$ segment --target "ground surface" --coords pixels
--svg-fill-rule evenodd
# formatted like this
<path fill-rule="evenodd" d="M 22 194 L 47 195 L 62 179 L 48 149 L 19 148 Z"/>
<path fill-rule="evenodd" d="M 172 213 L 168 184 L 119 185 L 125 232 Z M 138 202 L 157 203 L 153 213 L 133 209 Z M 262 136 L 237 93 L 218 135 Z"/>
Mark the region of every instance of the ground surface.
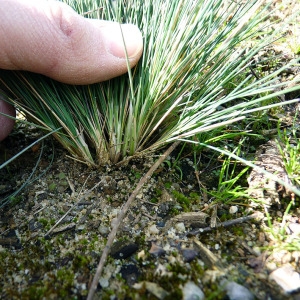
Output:
<path fill-rule="evenodd" d="M 213 172 L 220 169 L 221 162 L 210 151 L 203 153 L 198 163 L 200 177 L 195 173 L 194 162 L 189 150 L 185 149 L 184 154 L 178 164 L 173 164 L 180 150 L 176 151 L 143 188 L 131 207 L 120 229 L 100 280 L 96 294 L 97 298 L 110 299 L 182 299 L 195 299 L 187 294 L 191 290 L 200 297 L 200 287 L 207 299 L 224 299 L 240 289 L 226 283 L 235 282 L 246 288 L 239 299 L 251 299 L 249 292 L 257 299 L 300 299 L 299 293 L 285 293 L 283 287 L 274 281 L 274 270 L 282 270 L 286 279 L 293 270 L 290 290 L 294 290 L 299 281 L 300 261 L 299 199 L 295 198 L 295 204 L 286 216 L 287 222 L 282 235 L 278 234 L 287 207 L 293 196 L 290 192 L 284 193 L 275 186 L 272 198 L 266 208 L 272 217 L 273 233 L 266 219 L 264 207 L 244 198 L 219 201 L 209 193 L 217 188 L 218 174 Z M 36 180 L 25 188 L 14 200 L 12 204 L 0 209 L 0 299 L 80 299 L 85 298 L 110 230 L 120 210 L 141 177 L 157 159 L 157 155 L 133 161 L 123 167 L 108 167 L 98 170 L 92 170 L 67 157 L 67 153 L 55 142 L 49 139 L 45 143 L 35 146 L 0 171 L 0 198 L 4 198 L 22 185 L 32 172 L 41 152 L 41 157 L 33 176 Z M 0 145 L 0 162 L 4 161 L 41 136 L 40 132 L 20 124 L 18 129 Z M 273 50 L 287 61 L 294 55 L 289 46 L 293 38 L 299 39 L 299 24 L 291 24 L 288 41 L 282 41 L 274 46 Z M 188 233 L 200 227 L 208 228 L 216 219 L 216 224 L 257 213 L 255 218 L 245 220 L 240 224 L 215 228 L 193 235 Z M 298 1 L 281 1 L 273 5 L 282 5 L 281 12 L 272 17 L 283 19 L 293 11 L 299 9 Z M 263 167 L 270 163 L 270 154 L 265 160 L 258 157 L 271 146 L 265 142 L 275 138 L 271 134 L 266 140 L 260 141 L 262 152 L 252 151 Z M 259 176 L 248 171 L 249 185 Z M 298 106 L 294 106 L 286 116 L 293 117 Z M 285 128 L 292 125 L 286 119 Z M 42 172 L 49 167 L 47 174 Z M 186 211 L 195 213 L 186 215 Z M 275 161 L 272 155 L 271 164 Z"/>

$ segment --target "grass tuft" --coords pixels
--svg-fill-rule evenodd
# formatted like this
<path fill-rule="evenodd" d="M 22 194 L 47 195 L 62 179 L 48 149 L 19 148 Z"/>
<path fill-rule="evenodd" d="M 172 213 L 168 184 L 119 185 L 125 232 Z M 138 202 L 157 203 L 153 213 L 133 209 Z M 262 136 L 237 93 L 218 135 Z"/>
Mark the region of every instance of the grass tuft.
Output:
<path fill-rule="evenodd" d="M 250 70 L 255 56 L 279 36 L 279 32 L 261 25 L 267 17 L 266 8 L 261 6 L 262 1 L 252 0 L 244 3 L 218 0 L 156 0 L 98 1 L 84 0 L 78 1 L 64 0 L 77 11 L 88 18 L 100 18 L 119 22 L 136 24 L 142 30 L 144 41 L 144 54 L 139 64 L 125 75 L 107 82 L 84 86 L 75 86 L 63 84 L 40 75 L 23 72 L 0 71 L 0 87 L 10 94 L 10 100 L 19 109 L 25 113 L 28 119 L 52 131 L 60 127 L 63 129 L 52 134 L 69 152 L 74 158 L 91 166 L 115 164 L 133 156 L 146 155 L 163 147 L 168 143 L 181 139 L 189 139 L 199 134 L 239 121 L 254 112 L 284 104 L 274 100 L 279 95 L 299 89 L 299 77 L 288 83 L 278 83 L 276 79 L 282 71 L 297 64 L 297 60 L 261 78 L 257 78 Z"/>

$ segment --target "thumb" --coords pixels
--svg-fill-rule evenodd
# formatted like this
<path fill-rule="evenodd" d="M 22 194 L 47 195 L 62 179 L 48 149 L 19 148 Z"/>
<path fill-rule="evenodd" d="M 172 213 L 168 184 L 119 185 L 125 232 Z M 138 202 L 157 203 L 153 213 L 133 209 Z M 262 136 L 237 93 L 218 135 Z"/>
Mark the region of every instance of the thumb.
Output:
<path fill-rule="evenodd" d="M 129 63 L 131 67 L 137 63 L 142 53 L 143 44 L 141 32 L 136 26 L 129 24 L 120 24 L 113 22 L 83 18 L 67 5 L 58 1 L 34 0 L 2 0 L 0 8 L 0 68 L 14 70 L 25 70 L 43 74 L 61 82 L 72 84 L 88 84 L 106 80 L 120 75 L 127 72 L 126 56 L 124 48 L 124 40 L 129 59 Z"/>

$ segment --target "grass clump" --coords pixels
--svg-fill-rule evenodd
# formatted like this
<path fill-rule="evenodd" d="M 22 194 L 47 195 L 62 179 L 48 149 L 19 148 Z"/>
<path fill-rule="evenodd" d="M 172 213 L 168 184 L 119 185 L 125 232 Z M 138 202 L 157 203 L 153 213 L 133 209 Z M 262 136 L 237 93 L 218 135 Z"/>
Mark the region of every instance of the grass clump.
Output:
<path fill-rule="evenodd" d="M 299 157 L 300 149 L 300 143 L 297 137 L 297 131 L 299 127 L 295 121 L 292 127 L 289 131 L 284 127 L 283 132 L 278 129 L 278 133 L 277 146 L 282 157 L 284 167 L 291 182 L 298 187 L 300 187 L 300 155 Z"/>
<path fill-rule="evenodd" d="M 51 131 L 63 128 L 52 134 L 70 153 L 76 159 L 92 166 L 118 163 L 129 157 L 143 155 L 159 149 L 169 143 L 179 139 L 189 139 L 194 136 L 245 118 L 249 113 L 279 104 L 273 102 L 277 95 L 282 94 L 286 83 L 277 83 L 276 78 L 286 66 L 258 79 L 249 71 L 254 56 L 275 39 L 277 32 L 259 26 L 267 16 L 264 8 L 260 8 L 261 1 L 253 0 L 245 3 L 217 0 L 181 0 L 177 1 L 165 0 L 145 1 L 135 0 L 121 1 L 98 0 L 94 1 L 86 0 L 76 1 L 64 0 L 85 17 L 106 19 L 124 23 L 134 23 L 142 30 L 144 41 L 144 54 L 139 64 L 125 75 L 107 82 L 85 86 L 73 86 L 59 83 L 41 75 L 22 72 L 0 71 L 0 85 L 10 96 L 11 101 L 32 121 Z M 289 91 L 300 89 L 294 83 Z M 292 66 L 298 62 L 293 61 L 288 66 Z M 260 106 L 268 100 L 267 105 Z M 256 38 L 263 35 L 262 39 Z"/>

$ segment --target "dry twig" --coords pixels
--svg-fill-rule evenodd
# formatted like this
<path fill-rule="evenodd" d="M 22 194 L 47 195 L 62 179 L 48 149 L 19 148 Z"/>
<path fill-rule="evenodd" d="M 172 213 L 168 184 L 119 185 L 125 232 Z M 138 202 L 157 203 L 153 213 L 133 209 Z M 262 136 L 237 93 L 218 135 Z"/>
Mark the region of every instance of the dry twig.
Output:
<path fill-rule="evenodd" d="M 226 227 L 242 223 L 255 219 L 261 221 L 264 217 L 263 213 L 258 212 L 254 212 L 254 213 L 248 216 L 242 217 L 235 219 L 227 221 L 222 222 L 216 225 L 216 227 L 207 227 L 194 230 L 187 233 L 187 236 L 194 236 L 201 233 L 206 233 L 211 231 L 217 228 L 222 227 Z"/>
<path fill-rule="evenodd" d="M 181 141 L 176 141 L 167 149 L 149 170 L 141 179 L 136 187 L 121 210 L 116 222 L 110 233 L 108 237 L 107 243 L 104 249 L 101 257 L 95 274 L 92 283 L 90 287 L 88 296 L 86 300 L 92 300 L 97 287 L 98 282 L 105 263 L 116 235 L 118 229 L 128 210 L 131 204 L 145 183 L 150 179 L 154 172 L 160 165 L 168 156 L 178 145 Z"/>

